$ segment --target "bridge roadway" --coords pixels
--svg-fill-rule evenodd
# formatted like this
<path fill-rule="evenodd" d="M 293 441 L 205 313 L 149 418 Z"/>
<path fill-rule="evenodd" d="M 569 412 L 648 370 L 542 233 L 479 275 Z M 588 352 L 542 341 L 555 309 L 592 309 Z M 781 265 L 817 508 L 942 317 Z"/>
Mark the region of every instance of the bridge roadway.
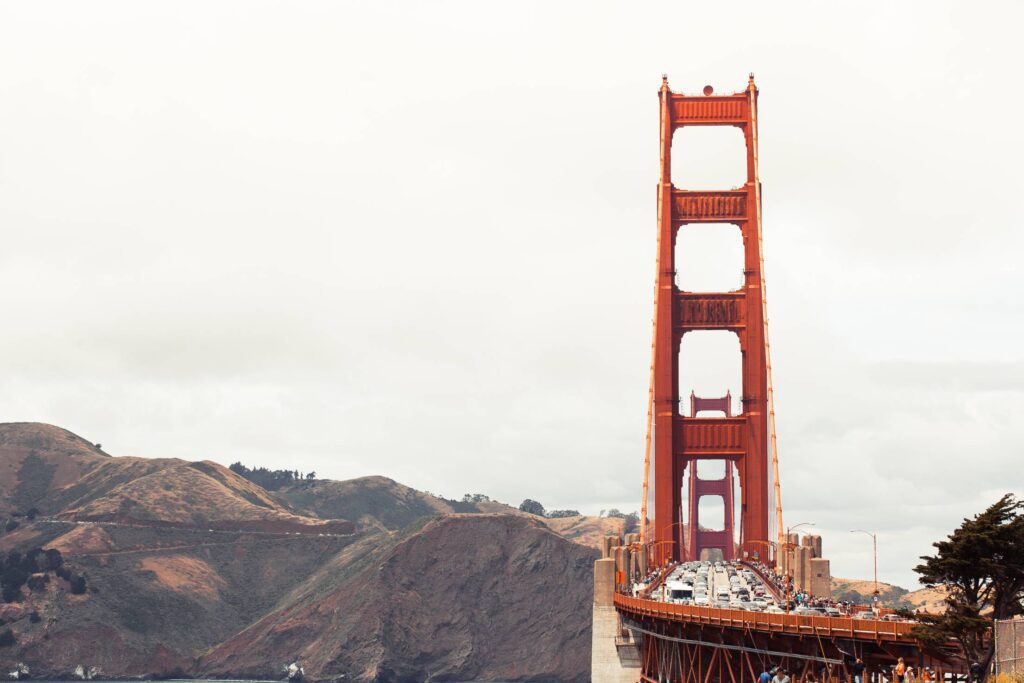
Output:
<path fill-rule="evenodd" d="M 635 597 L 619 592 L 613 596 L 613 604 L 630 636 L 628 641 L 638 647 L 642 682 L 719 683 L 751 683 L 771 664 L 781 665 L 789 671 L 794 683 L 803 683 L 811 673 L 819 681 L 851 681 L 850 667 L 857 657 L 866 663 L 865 683 L 879 683 L 892 679 L 891 668 L 900 656 L 911 666 L 933 668 L 938 681 L 955 680 L 955 675 L 966 673 L 966 663 L 959 656 L 955 647 L 927 648 L 911 635 L 915 622 L 878 619 L 777 613 L 663 602 L 645 597 Z M 666 571 L 650 588 L 655 588 L 668 575 Z"/>

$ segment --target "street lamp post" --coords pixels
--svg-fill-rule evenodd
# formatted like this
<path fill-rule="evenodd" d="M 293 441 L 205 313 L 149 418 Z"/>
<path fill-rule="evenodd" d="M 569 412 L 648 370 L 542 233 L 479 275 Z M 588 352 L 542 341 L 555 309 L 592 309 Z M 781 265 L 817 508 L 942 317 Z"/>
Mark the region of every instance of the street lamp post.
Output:
<path fill-rule="evenodd" d="M 675 526 L 680 526 L 680 535 L 682 531 L 685 522 L 681 520 L 682 521 L 675 522 L 662 528 L 662 531 L 668 530 Z M 680 547 L 680 553 L 681 559 L 686 550 L 686 547 L 681 536 L 672 543 L 678 543 Z"/>
<path fill-rule="evenodd" d="M 862 533 L 872 537 L 873 557 L 874 583 L 874 595 L 873 593 L 874 602 L 873 607 L 875 612 L 877 613 L 877 605 L 879 598 L 877 566 L 877 537 L 876 533 L 870 532 L 863 530 L 858 529 L 854 530 L 851 530 L 851 533 Z"/>

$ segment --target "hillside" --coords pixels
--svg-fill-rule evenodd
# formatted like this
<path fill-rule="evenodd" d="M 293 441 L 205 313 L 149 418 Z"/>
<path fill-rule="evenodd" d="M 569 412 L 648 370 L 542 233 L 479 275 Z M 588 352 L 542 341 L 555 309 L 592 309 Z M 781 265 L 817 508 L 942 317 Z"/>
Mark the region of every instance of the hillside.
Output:
<path fill-rule="evenodd" d="M 209 461 L 195 462 L 168 460 L 144 463 L 149 467 L 138 467 L 140 459 L 118 459 L 91 472 L 75 485 L 75 489 L 101 491 L 101 495 L 86 497 L 55 515 L 60 519 L 83 521 L 101 521 L 187 527 L 207 527 L 217 529 L 272 531 L 314 531 L 349 533 L 354 531 L 353 523 L 335 518 L 323 519 L 297 514 L 259 487 L 220 465 Z M 123 481 L 110 488 L 110 479 Z M 137 476 L 124 476 L 128 469 Z M 62 492 L 52 497 L 60 499 Z"/>
<path fill-rule="evenodd" d="M 383 476 L 370 476 L 344 481 L 322 480 L 302 481 L 280 489 L 274 493 L 294 508 L 312 516 L 349 519 L 358 523 L 361 527 L 394 530 L 400 529 L 423 517 L 436 515 L 479 511 L 475 504 L 450 501 L 410 488 Z"/>
<path fill-rule="evenodd" d="M 913 591 L 895 585 L 878 582 L 881 606 L 939 613 L 945 610 L 944 600 L 946 595 L 939 589 L 924 588 Z M 874 582 L 870 580 L 861 580 L 832 577 L 832 596 L 837 599 L 854 601 L 863 604 L 870 604 L 874 588 Z"/>
<path fill-rule="evenodd" d="M 86 473 L 111 459 L 94 445 L 64 429 L 35 423 L 0 423 L 0 512 L 25 511 L 38 506 L 44 497 L 56 490 L 74 483 Z"/>
<path fill-rule="evenodd" d="M 307 585 L 289 606 L 273 613 L 206 655 L 200 667 L 203 675 L 263 678 L 276 674 L 267 664 L 268 651 L 280 660 L 298 656 L 308 673 L 319 679 L 352 678 L 359 680 L 544 680 L 583 681 L 589 678 L 590 574 L 596 552 L 566 541 L 540 524 L 520 516 L 483 514 L 433 518 L 421 528 L 401 534 L 372 549 L 369 554 L 344 552 Z"/>
<path fill-rule="evenodd" d="M 536 518 L 498 503 L 479 505 L 442 499 L 382 477 L 367 477 L 345 482 L 302 480 L 271 493 L 215 462 L 109 456 L 75 435 L 50 425 L 0 424 L 0 510 L 10 516 L 36 506 L 38 518 L 13 517 L 19 524 L 0 536 L 0 557 L 41 547 L 60 551 L 68 578 L 42 573 L 11 603 L 0 603 L 0 615 L 18 642 L 0 649 L 0 668 L 23 660 L 37 676 L 68 677 L 77 665 L 98 667 L 106 677 L 175 676 L 278 677 L 282 666 L 300 656 L 311 679 L 344 675 L 351 680 L 419 680 L 440 673 L 455 680 L 584 680 L 589 668 L 590 571 L 597 552 L 554 533 L 548 525 L 586 543 L 593 543 L 610 520 Z M 72 592 L 72 576 L 84 576 L 84 593 Z"/>

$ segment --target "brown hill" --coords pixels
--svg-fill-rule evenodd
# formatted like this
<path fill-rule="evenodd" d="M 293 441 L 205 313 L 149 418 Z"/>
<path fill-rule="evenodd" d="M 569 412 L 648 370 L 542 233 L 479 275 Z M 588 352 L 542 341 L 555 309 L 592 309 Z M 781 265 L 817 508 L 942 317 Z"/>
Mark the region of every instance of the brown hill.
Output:
<path fill-rule="evenodd" d="M 899 586 L 879 581 L 880 603 L 885 607 L 918 610 L 935 613 L 945 612 L 945 593 L 941 589 L 923 588 L 912 592 Z M 832 594 L 834 598 L 851 600 L 864 604 L 870 604 L 874 588 L 874 580 L 863 580 L 832 577 Z"/>
<path fill-rule="evenodd" d="M 460 514 L 481 506 L 438 498 L 378 476 L 345 482 L 303 481 L 273 494 L 213 462 L 111 457 L 66 431 L 46 425 L 0 425 L 0 468 L 6 468 L 7 480 L 0 483 L 0 511 L 24 511 L 26 501 L 41 509 L 41 516 L 0 535 L 0 555 L 41 547 L 59 550 L 72 574 L 86 577 L 86 593 L 73 595 L 70 581 L 53 576 L 22 588 L 19 601 L 0 605 L 0 617 L 15 634 L 16 645 L 0 649 L 0 669 L 23 660 L 39 676 L 66 677 L 79 665 L 98 666 L 107 677 L 223 675 L 279 677 L 281 666 L 301 656 L 311 678 L 344 674 L 355 680 L 409 680 L 440 672 L 458 679 L 583 680 L 589 665 L 590 573 L 595 552 L 552 533 L 547 521 L 494 502 L 488 506 L 506 514 Z M 565 533 L 589 541 L 606 521 L 557 520 Z M 356 534 L 353 525 L 339 515 L 361 521 Z"/>
<path fill-rule="evenodd" d="M 186 527 L 206 527 L 216 529 L 249 529 L 263 531 L 317 531 L 337 533 L 352 533 L 355 526 L 344 520 L 322 519 L 296 514 L 263 489 L 226 468 L 213 462 L 190 462 L 178 460 L 144 461 L 134 458 L 117 458 L 91 472 L 75 485 L 76 491 L 101 491 L 103 495 L 83 497 L 78 506 L 65 509 L 57 515 L 61 519 L 153 524 Z M 61 491 L 52 496 L 56 501 L 68 495 L 69 491 Z"/>
<path fill-rule="evenodd" d="M 318 480 L 297 482 L 276 491 L 275 495 L 296 510 L 308 515 L 322 517 L 339 517 L 355 521 L 363 528 L 398 530 L 423 518 L 447 514 L 490 513 L 522 516 L 542 523 L 569 540 L 600 550 L 603 538 L 608 535 L 621 533 L 623 525 L 622 518 L 606 518 L 582 515 L 560 518 L 546 518 L 523 512 L 514 507 L 496 501 L 468 502 L 446 499 L 408 487 L 383 476 L 370 476 L 344 481 Z"/>
<path fill-rule="evenodd" d="M 273 613 L 210 652 L 201 663 L 202 675 L 268 677 L 279 673 L 267 663 L 298 657 L 314 678 L 397 681 L 414 680 L 546 680 L 583 681 L 589 677 L 590 573 L 597 552 L 569 542 L 525 516 L 483 514 L 439 517 L 371 549 L 342 553 L 297 595 L 289 606 Z"/>
<path fill-rule="evenodd" d="M 6 512 L 25 511 L 38 506 L 44 497 L 56 489 L 72 484 L 84 474 L 111 458 L 94 445 L 64 429 L 39 423 L 0 423 L 0 510 Z"/>
<path fill-rule="evenodd" d="M 620 535 L 623 528 L 623 520 L 619 518 L 584 516 L 579 516 L 549 519 L 543 519 L 544 523 L 555 532 L 572 541 L 600 550 L 603 546 L 603 538 L 609 535 Z"/>
<path fill-rule="evenodd" d="M 400 529 L 424 517 L 461 512 L 477 512 L 477 507 L 473 504 L 450 501 L 410 488 L 383 476 L 370 476 L 345 481 L 319 480 L 297 482 L 276 491 L 277 496 L 285 501 L 295 509 L 317 517 L 349 519 L 359 523 L 361 527 L 393 530 Z"/>
<path fill-rule="evenodd" d="M 60 548 L 68 565 L 87 578 L 88 590 L 83 596 L 70 593 L 68 582 L 52 576 L 43 590 L 25 590 L 21 602 L 0 605 L 0 615 L 17 636 L 16 646 L 0 650 L 0 665 L 11 666 L 18 661 L 26 662 L 35 675 L 68 680 L 77 665 L 100 667 L 106 677 L 191 676 L 198 656 L 284 604 L 289 592 L 355 540 L 356 536 L 275 535 L 189 529 L 107 526 L 59 522 L 31 525 L 36 535 L 25 539 L 26 528 L 19 529 L 20 545 Z M 7 550 L 11 534 L 0 539 L 0 548 Z M 32 612 L 39 614 L 38 623 L 29 618 Z"/>

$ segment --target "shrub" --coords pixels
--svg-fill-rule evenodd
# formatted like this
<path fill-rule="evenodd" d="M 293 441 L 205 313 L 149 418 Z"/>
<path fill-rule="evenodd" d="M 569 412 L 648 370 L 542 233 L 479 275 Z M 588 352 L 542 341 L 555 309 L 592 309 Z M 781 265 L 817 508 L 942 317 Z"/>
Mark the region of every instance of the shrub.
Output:
<path fill-rule="evenodd" d="M 8 555 L 4 563 L 4 567 L 17 567 L 21 565 L 22 558 L 22 554 L 16 550 L 12 550 Z"/>
<path fill-rule="evenodd" d="M 32 611 L 29 616 L 30 623 L 38 623 L 41 621 L 41 617 L 37 611 Z"/>
<path fill-rule="evenodd" d="M 552 519 L 569 517 L 580 516 L 580 512 L 576 510 L 568 509 L 563 510 L 553 510 L 548 512 L 547 517 Z"/>
<path fill-rule="evenodd" d="M 0 647 L 8 647 L 14 645 L 16 641 L 13 631 L 9 628 L 5 628 L 0 634 Z"/>
<path fill-rule="evenodd" d="M 19 524 L 14 518 L 9 518 L 5 525 L 5 531 L 9 532 L 13 531 L 18 528 Z"/>
<path fill-rule="evenodd" d="M 63 558 L 59 550 L 55 549 L 48 549 L 44 551 L 47 570 L 51 570 L 56 571 L 63 565 Z"/>
<path fill-rule="evenodd" d="M 36 507 L 32 507 L 27 511 L 26 516 L 28 520 L 32 521 L 38 516 L 40 511 Z"/>
<path fill-rule="evenodd" d="M 19 566 L 6 568 L 0 576 L 0 582 L 4 587 L 11 586 L 17 588 L 25 584 L 29 576 L 27 572 Z"/>
<path fill-rule="evenodd" d="M 5 603 L 19 602 L 22 597 L 20 587 L 4 585 L 2 591 L 2 598 Z"/>
<path fill-rule="evenodd" d="M 34 574 L 28 578 L 27 582 L 26 582 L 30 590 L 34 592 L 45 590 L 46 587 L 49 581 L 49 576 L 45 574 Z"/>
<path fill-rule="evenodd" d="M 38 563 L 38 559 L 42 554 L 42 550 L 38 548 L 29 552 L 23 556 L 20 568 L 28 574 L 36 573 L 43 570 L 40 567 Z"/>
<path fill-rule="evenodd" d="M 70 580 L 70 586 L 72 594 L 84 594 L 86 591 L 86 580 L 84 576 L 80 574 L 73 574 Z"/>
<path fill-rule="evenodd" d="M 543 505 L 537 501 L 530 499 L 525 499 L 519 506 L 518 510 L 531 514 L 543 517 L 546 511 Z"/>

